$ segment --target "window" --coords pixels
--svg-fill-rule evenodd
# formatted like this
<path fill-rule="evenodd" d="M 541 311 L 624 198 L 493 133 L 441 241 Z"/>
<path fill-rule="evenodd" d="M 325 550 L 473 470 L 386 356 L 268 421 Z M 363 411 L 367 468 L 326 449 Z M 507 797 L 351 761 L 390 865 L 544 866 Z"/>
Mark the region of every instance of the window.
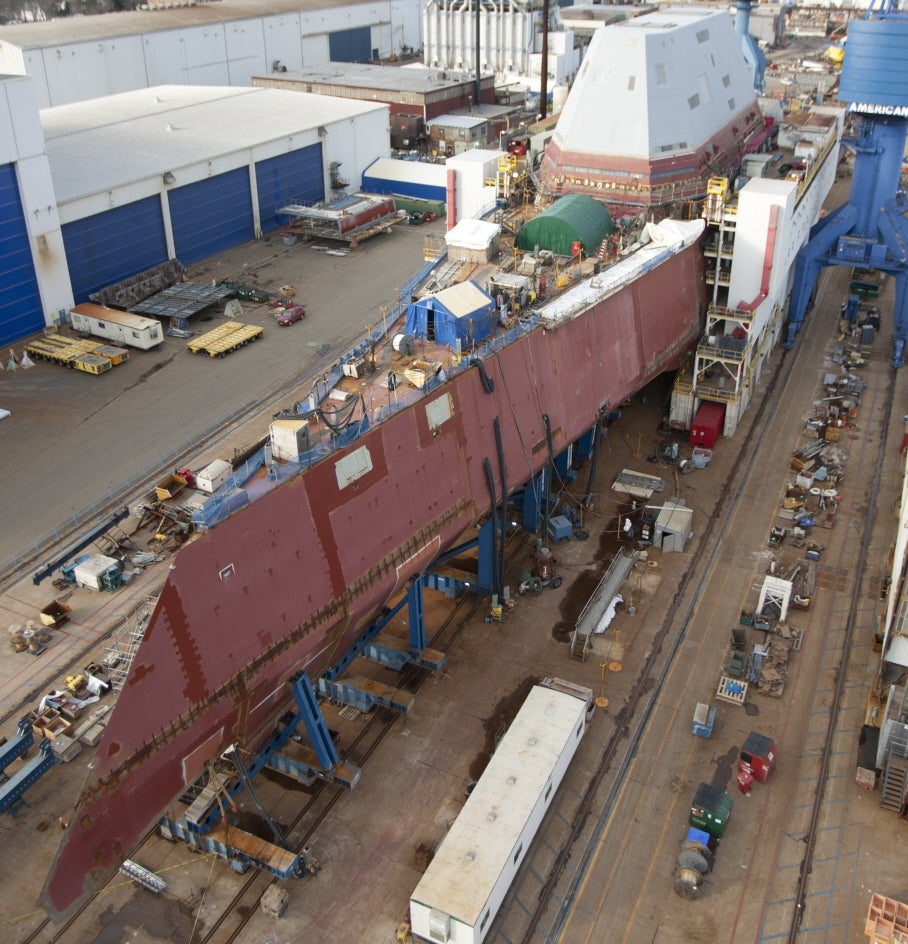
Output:
<path fill-rule="evenodd" d="M 483 931 L 489 919 L 490 915 L 490 910 L 487 909 L 482 919 L 480 926 L 480 931 Z"/>
<path fill-rule="evenodd" d="M 548 801 L 552 791 L 553 785 L 550 783 L 547 788 L 544 797 L 544 801 Z"/>
<path fill-rule="evenodd" d="M 516 864 L 523 849 L 522 842 L 518 847 L 514 854 L 513 858 L 513 862 Z"/>
<path fill-rule="evenodd" d="M 105 323 L 100 321 L 98 323 L 98 327 L 103 329 L 104 327 L 105 329 Z"/>
<path fill-rule="evenodd" d="M 219 577 L 222 582 L 227 579 L 235 573 L 235 567 L 232 562 L 219 571 Z"/>
<path fill-rule="evenodd" d="M 727 88 L 731 85 L 730 79 L 730 75 L 727 74 L 723 76 L 722 81 L 724 87 Z"/>
<path fill-rule="evenodd" d="M 735 99 L 731 97 L 728 101 L 728 106 L 730 110 L 734 111 L 735 107 Z"/>
<path fill-rule="evenodd" d="M 576 732 L 576 737 L 579 738 L 581 737 L 583 728 L 583 722 L 581 722 Z"/>
<path fill-rule="evenodd" d="M 708 29 L 704 29 L 696 32 L 696 37 L 699 44 L 702 44 L 709 41 L 710 34 Z"/>
<path fill-rule="evenodd" d="M 133 338 L 140 338 L 140 334 L 136 331 L 132 331 L 131 333 Z"/>
<path fill-rule="evenodd" d="M 699 94 L 695 94 L 689 97 L 688 100 L 689 108 L 692 110 L 696 109 L 700 104 L 700 98 Z"/>
<path fill-rule="evenodd" d="M 631 75 L 628 77 L 627 90 L 630 91 L 634 91 L 636 78 L 635 75 Z"/>
<path fill-rule="evenodd" d="M 657 84 L 663 86 L 668 84 L 666 68 L 664 64 L 656 64 L 656 76 Z"/>

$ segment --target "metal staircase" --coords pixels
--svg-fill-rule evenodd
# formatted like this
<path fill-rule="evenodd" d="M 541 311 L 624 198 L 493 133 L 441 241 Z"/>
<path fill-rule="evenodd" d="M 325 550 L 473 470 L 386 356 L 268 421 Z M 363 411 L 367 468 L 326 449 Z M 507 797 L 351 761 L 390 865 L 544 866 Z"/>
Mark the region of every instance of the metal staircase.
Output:
<path fill-rule="evenodd" d="M 880 807 L 901 814 L 903 809 L 906 785 L 906 778 L 908 778 L 908 759 L 900 757 L 890 752 L 887 758 L 881 784 L 881 790 Z"/>

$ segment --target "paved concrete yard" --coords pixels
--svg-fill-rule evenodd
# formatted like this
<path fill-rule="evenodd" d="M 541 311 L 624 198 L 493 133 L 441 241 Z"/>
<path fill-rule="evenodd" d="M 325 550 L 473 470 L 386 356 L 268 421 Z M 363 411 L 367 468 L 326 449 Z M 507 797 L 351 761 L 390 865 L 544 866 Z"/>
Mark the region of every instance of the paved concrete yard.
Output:
<path fill-rule="evenodd" d="M 131 351 L 129 362 L 97 377 L 43 363 L 28 371 L 0 372 L 0 405 L 13 413 L 0 424 L 0 567 L 67 518 L 147 468 L 152 471 L 169 450 L 196 437 L 251 401 L 264 434 L 268 412 L 263 406 L 272 392 L 291 378 L 307 379 L 317 357 L 379 320 L 381 306 L 397 304 L 397 288 L 421 266 L 424 233 L 441 225 L 409 227 L 405 224 L 373 239 L 346 257 L 329 256 L 301 244 L 285 248 L 277 236 L 238 247 L 189 270 L 189 279 L 235 278 L 275 291 L 283 284 L 293 285 L 308 314 L 305 320 L 285 328 L 276 325 L 267 306 L 244 305 L 244 321 L 266 326 L 263 339 L 220 360 L 190 355 L 183 340 L 168 337 L 156 351 Z M 193 324 L 202 332 L 216 325 L 214 320 Z"/>

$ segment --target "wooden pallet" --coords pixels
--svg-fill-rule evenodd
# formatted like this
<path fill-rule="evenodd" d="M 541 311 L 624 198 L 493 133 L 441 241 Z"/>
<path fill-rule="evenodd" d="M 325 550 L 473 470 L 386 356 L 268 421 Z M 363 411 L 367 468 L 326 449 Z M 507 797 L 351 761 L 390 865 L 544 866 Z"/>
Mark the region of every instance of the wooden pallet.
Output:
<path fill-rule="evenodd" d="M 715 698 L 739 706 L 743 706 L 746 700 L 749 683 L 745 681 L 734 679 L 723 674 L 720 678 Z M 737 687 L 741 688 L 740 692 L 734 691 Z"/>
<path fill-rule="evenodd" d="M 908 944 L 908 905 L 873 892 L 868 908 L 867 916 L 864 933 L 872 944 Z"/>

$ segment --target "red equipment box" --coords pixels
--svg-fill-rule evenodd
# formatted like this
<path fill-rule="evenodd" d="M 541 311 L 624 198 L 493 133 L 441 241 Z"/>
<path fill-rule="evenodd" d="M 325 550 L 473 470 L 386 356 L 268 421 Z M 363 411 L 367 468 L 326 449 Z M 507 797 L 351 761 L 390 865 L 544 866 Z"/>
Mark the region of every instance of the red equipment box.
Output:
<path fill-rule="evenodd" d="M 758 782 L 767 783 L 776 761 L 776 751 L 774 743 L 770 738 L 755 732 L 750 732 L 747 737 L 740 751 L 738 768 L 740 772 L 749 770 Z"/>
<path fill-rule="evenodd" d="M 689 442 L 691 446 L 712 449 L 722 432 L 724 426 L 725 410 L 725 405 L 710 401 L 703 401 L 699 407 L 690 429 Z"/>

